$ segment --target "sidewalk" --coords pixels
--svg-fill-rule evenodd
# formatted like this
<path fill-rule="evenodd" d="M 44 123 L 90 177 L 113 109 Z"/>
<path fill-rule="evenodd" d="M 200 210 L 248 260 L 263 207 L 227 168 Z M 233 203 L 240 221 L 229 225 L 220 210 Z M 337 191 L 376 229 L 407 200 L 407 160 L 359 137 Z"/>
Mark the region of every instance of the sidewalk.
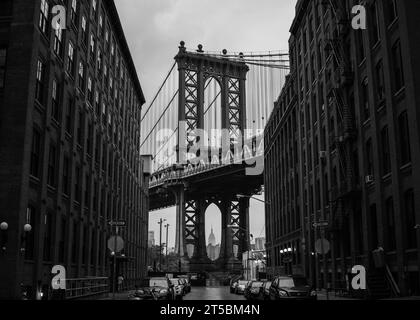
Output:
<path fill-rule="evenodd" d="M 129 295 L 135 292 L 133 291 L 135 290 L 131 290 L 129 291 L 119 292 L 115 294 L 115 300 L 128 300 Z M 109 292 L 108 297 L 103 297 L 100 299 L 98 300 L 113 300 L 113 294 Z"/>
<path fill-rule="evenodd" d="M 318 291 L 317 292 L 318 300 L 321 301 L 325 300 L 334 301 L 345 301 L 343 300 L 352 301 L 357 301 L 362 299 L 350 298 L 352 297 L 344 297 L 337 295 L 333 292 L 329 292 L 327 296 L 327 294 L 326 290 L 320 290 Z"/>

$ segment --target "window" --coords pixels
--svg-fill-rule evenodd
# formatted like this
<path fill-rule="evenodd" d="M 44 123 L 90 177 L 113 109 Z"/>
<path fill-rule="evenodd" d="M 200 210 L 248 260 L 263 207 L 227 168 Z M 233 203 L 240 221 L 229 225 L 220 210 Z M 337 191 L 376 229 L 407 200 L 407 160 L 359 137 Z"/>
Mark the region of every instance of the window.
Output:
<path fill-rule="evenodd" d="M 43 104 L 44 92 L 45 71 L 45 67 L 44 63 L 40 60 L 38 60 L 37 65 L 36 81 L 35 90 L 35 97 L 38 102 L 42 104 Z"/>
<path fill-rule="evenodd" d="M 81 193 L 81 169 L 80 165 L 78 165 L 76 166 L 75 177 L 75 185 L 74 189 L 75 195 L 75 201 L 80 203 Z"/>
<path fill-rule="evenodd" d="M 54 79 L 52 83 L 52 100 L 51 111 L 51 115 L 54 120 L 59 121 L 59 92 L 58 94 L 59 89 L 59 85 L 58 85 L 56 80 Z"/>
<path fill-rule="evenodd" d="M 379 244 L 378 241 L 378 227 L 377 212 L 377 208 L 376 204 L 372 204 L 370 207 L 370 218 L 371 228 L 371 232 L 370 237 L 371 235 L 371 243 L 375 249 L 376 248 L 377 248 Z"/>
<path fill-rule="evenodd" d="M 88 101 L 92 106 L 93 104 L 93 97 L 92 80 L 90 76 L 88 79 L 87 93 L 87 97 Z"/>
<path fill-rule="evenodd" d="M 26 211 L 26 219 L 25 224 L 28 224 L 32 227 L 31 231 L 26 233 L 25 236 L 25 259 L 28 260 L 33 260 L 34 258 L 35 233 L 35 229 L 36 225 L 35 217 L 36 215 L 35 208 L 29 205 Z"/>
<path fill-rule="evenodd" d="M 63 214 L 61 221 L 61 229 L 59 241 L 59 255 L 58 259 L 59 263 L 64 263 L 65 261 L 65 242 L 67 231 L 67 219 Z"/>
<path fill-rule="evenodd" d="M 365 58 L 365 51 L 363 34 L 362 30 L 357 30 L 356 33 L 358 48 L 358 53 L 359 65 Z"/>
<path fill-rule="evenodd" d="M 385 175 L 391 172 L 391 160 L 389 142 L 389 133 L 388 128 L 387 126 L 382 129 L 381 134 L 382 154 L 383 174 L 384 175 Z"/>
<path fill-rule="evenodd" d="M 65 156 L 63 162 L 63 192 L 65 195 L 69 195 L 70 191 L 70 173 L 71 175 L 70 168 L 70 160 L 68 156 Z"/>
<path fill-rule="evenodd" d="M 66 69 L 67 73 L 72 76 L 74 75 L 74 47 L 72 43 L 73 42 L 69 42 L 68 52 Z"/>
<path fill-rule="evenodd" d="M 381 103 L 385 98 L 385 89 L 384 76 L 383 63 L 381 59 L 377 64 L 375 69 L 376 73 L 376 89 L 377 89 L 376 93 L 378 102 Z"/>
<path fill-rule="evenodd" d="M 388 250 L 392 251 L 396 249 L 396 239 L 395 226 L 394 207 L 393 198 L 391 197 L 386 200 L 386 207 L 387 227 Z"/>
<path fill-rule="evenodd" d="M 73 227 L 72 246 L 72 253 L 71 262 L 73 263 L 77 263 L 78 257 L 78 247 L 79 243 L 78 232 L 78 226 L 76 222 L 76 221 L 73 220 Z"/>
<path fill-rule="evenodd" d="M 51 143 L 49 151 L 47 179 L 47 183 L 51 186 L 55 186 L 56 180 L 55 173 L 56 175 L 56 147 L 53 143 L 52 145 Z"/>
<path fill-rule="evenodd" d="M 62 31 L 61 27 L 59 27 L 55 30 L 54 35 L 54 51 L 57 56 L 61 58 L 62 56 L 63 51 L 62 38 Z"/>
<path fill-rule="evenodd" d="M 79 79 L 79 84 L 78 84 L 81 91 L 84 92 L 85 88 L 85 76 L 84 63 L 81 61 L 80 60 L 79 67 L 79 73 L 78 71 Z"/>
<path fill-rule="evenodd" d="M 96 13 L 97 5 L 97 1 L 96 0 L 92 0 L 92 6 L 94 16 Z"/>
<path fill-rule="evenodd" d="M 82 28 L 82 40 L 84 45 L 87 45 L 88 40 L 87 27 L 87 22 L 85 16 L 82 16 L 82 24 L 81 22 Z"/>
<path fill-rule="evenodd" d="M 398 119 L 399 127 L 399 143 L 400 149 L 401 165 L 403 166 L 411 162 L 411 156 L 410 135 L 408 121 L 408 116 L 406 111 L 400 115 Z"/>
<path fill-rule="evenodd" d="M 393 45 L 392 50 L 392 61 L 394 69 L 394 73 L 393 75 L 395 88 L 395 92 L 400 90 L 404 87 L 405 83 L 404 78 L 403 66 L 401 48 L 401 44 L 399 40 Z"/>
<path fill-rule="evenodd" d="M 388 25 L 392 24 L 394 22 L 398 15 L 396 0 L 388 0 L 386 1 L 387 5 L 387 11 Z"/>
<path fill-rule="evenodd" d="M 5 82 L 6 65 L 7 49 L 4 48 L 0 48 L 0 89 L 4 88 Z"/>
<path fill-rule="evenodd" d="M 367 121 L 370 117 L 369 99 L 368 88 L 368 81 L 366 77 L 362 83 L 361 90 L 361 95 L 363 111 L 364 120 Z"/>
<path fill-rule="evenodd" d="M 415 210 L 414 193 L 412 189 L 404 193 L 404 204 L 405 208 L 404 217 L 404 232 L 406 239 L 406 249 L 413 249 L 417 247 L 417 243 L 416 234 L 417 230 L 415 229 L 416 223 Z"/>
<path fill-rule="evenodd" d="M 38 130 L 34 129 L 33 131 L 32 142 L 31 159 L 30 170 L 30 174 L 35 177 L 39 178 L 39 174 L 40 156 L 41 140 L 41 136 Z"/>
<path fill-rule="evenodd" d="M 80 110 L 78 114 L 77 129 L 77 141 L 78 145 L 82 145 L 83 139 L 82 134 L 82 130 L 83 114 Z"/>
<path fill-rule="evenodd" d="M 90 202 L 90 178 L 89 174 L 86 174 L 85 179 L 85 191 L 84 198 L 85 196 L 84 202 L 85 207 L 88 207 Z"/>
<path fill-rule="evenodd" d="M 82 242 L 82 263 L 85 264 L 86 262 L 87 255 L 88 241 L 88 227 L 85 225 L 82 230 L 83 230 L 83 234 L 82 237 L 83 237 Z"/>
<path fill-rule="evenodd" d="M 43 260 L 46 261 L 51 261 L 52 255 L 51 256 L 52 242 L 52 214 L 49 212 L 47 212 L 44 217 L 44 243 L 43 250 L 44 248 L 43 255 Z"/>
<path fill-rule="evenodd" d="M 93 34 L 91 34 L 90 41 L 90 58 L 92 62 L 93 63 L 94 63 L 95 57 L 95 39 Z"/>
<path fill-rule="evenodd" d="M 72 133 L 72 126 L 73 110 L 74 102 L 72 98 L 69 98 L 66 111 L 65 125 L 65 129 L 67 133 L 71 135 Z"/>
<path fill-rule="evenodd" d="M 92 150 L 93 140 L 92 142 L 93 136 L 92 138 L 93 133 L 93 129 L 92 125 L 89 120 L 87 132 L 87 142 L 86 140 L 87 148 L 87 154 L 90 155 L 92 154 Z"/>
<path fill-rule="evenodd" d="M 95 111 L 97 116 L 99 117 L 100 115 L 100 98 L 99 93 L 96 89 L 95 91 Z"/>
<path fill-rule="evenodd" d="M 367 175 L 374 175 L 373 153 L 372 142 L 372 141 L 370 138 L 366 143 L 366 171 Z"/>
<path fill-rule="evenodd" d="M 371 6 L 370 8 L 371 14 L 371 19 L 372 23 L 371 27 L 372 35 L 373 45 L 376 45 L 377 41 L 378 43 L 380 39 L 380 33 L 378 17 L 377 5 L 375 1 Z"/>
<path fill-rule="evenodd" d="M 39 21 L 39 28 L 44 35 L 47 36 L 48 28 L 48 24 L 49 8 L 49 4 L 47 0 L 41 0 L 40 14 Z"/>
<path fill-rule="evenodd" d="M 78 24 L 77 21 L 78 20 L 77 13 L 77 8 L 78 0 L 71 0 L 71 9 L 70 18 L 72 23 L 76 28 Z"/>

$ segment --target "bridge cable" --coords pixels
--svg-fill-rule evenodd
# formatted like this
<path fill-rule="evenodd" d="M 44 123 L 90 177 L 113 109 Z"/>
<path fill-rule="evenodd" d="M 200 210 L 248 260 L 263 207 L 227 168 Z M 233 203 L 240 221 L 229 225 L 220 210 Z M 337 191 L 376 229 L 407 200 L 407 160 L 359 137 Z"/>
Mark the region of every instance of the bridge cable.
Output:
<path fill-rule="evenodd" d="M 142 122 L 150 110 L 157 98 L 161 92 L 163 88 L 166 83 L 166 82 L 169 78 L 176 65 L 176 61 L 172 66 L 170 70 L 162 84 L 159 89 L 153 100 L 146 111 L 145 112 L 142 118 L 141 117 L 141 122 Z"/>

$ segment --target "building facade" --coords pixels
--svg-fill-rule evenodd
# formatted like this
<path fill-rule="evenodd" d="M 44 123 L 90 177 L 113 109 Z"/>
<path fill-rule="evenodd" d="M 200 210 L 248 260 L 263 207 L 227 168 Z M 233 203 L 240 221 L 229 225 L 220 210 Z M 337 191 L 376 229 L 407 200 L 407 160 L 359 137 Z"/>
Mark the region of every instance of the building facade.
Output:
<path fill-rule="evenodd" d="M 420 79 L 416 70 L 420 70 L 418 17 L 419 3 L 414 1 L 362 1 L 367 14 L 367 29 L 352 29 L 352 9 L 359 1 L 344 0 L 336 1 L 316 1 L 298 0 L 289 43 L 291 70 L 266 129 L 265 182 L 267 199 L 272 205 L 266 207 L 268 264 L 271 274 L 296 272 L 305 274 L 320 287 L 342 287 L 353 266 L 362 265 L 367 268 L 369 290 L 373 291 L 373 281 L 383 277 L 391 294 L 411 295 L 420 293 L 420 154 L 419 123 Z M 324 256 L 315 243 L 323 237 L 329 241 L 330 249 Z"/>
<path fill-rule="evenodd" d="M 24 291 L 31 298 L 46 298 L 50 287 L 53 265 L 65 266 L 67 279 L 111 277 L 111 262 L 106 240 L 115 232 L 108 222 L 125 219 L 127 225 L 118 232 L 125 241 L 124 249 L 118 256 L 117 273 L 125 278 L 123 286 L 131 286 L 146 273 L 148 214 L 147 193 L 148 187 L 139 150 L 141 108 L 145 101 L 114 2 L 106 0 L 68 1 L 34 0 L 7 0 L 0 3 L 0 221 L 4 223 L 1 233 L 2 251 L 0 255 L 0 298 L 21 298 Z M 54 24 L 52 10 L 55 5 L 63 5 L 66 9 L 66 30 Z M 75 297 L 80 293 L 70 290 L 67 295 Z"/>

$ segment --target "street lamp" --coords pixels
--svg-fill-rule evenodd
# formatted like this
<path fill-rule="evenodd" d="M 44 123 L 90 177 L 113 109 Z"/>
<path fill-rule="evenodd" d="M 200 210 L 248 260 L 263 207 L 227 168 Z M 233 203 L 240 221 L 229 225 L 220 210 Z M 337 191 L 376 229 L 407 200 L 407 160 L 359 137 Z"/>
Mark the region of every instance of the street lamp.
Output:
<path fill-rule="evenodd" d="M 227 225 L 227 228 L 231 228 L 229 229 L 235 228 L 239 229 L 245 232 L 246 232 L 247 238 L 247 247 L 248 245 L 247 252 L 247 258 L 246 271 L 246 275 L 248 281 L 249 274 L 248 273 L 250 256 L 251 244 L 250 238 L 252 237 L 253 239 L 253 235 L 249 233 L 249 227 L 248 225 L 246 229 L 238 225 L 234 225 L 230 224 L 231 225 Z"/>
<path fill-rule="evenodd" d="M 24 232 L 24 234 L 22 236 L 22 243 L 21 252 L 24 252 L 26 249 L 26 242 L 28 233 L 32 231 L 32 226 L 29 224 L 25 224 L 23 228 Z"/>
<path fill-rule="evenodd" d="M 170 224 L 166 224 L 165 226 L 166 230 L 166 266 L 167 272 L 169 268 L 168 253 L 168 232 Z"/>
<path fill-rule="evenodd" d="M 6 251 L 7 236 L 8 224 L 9 223 L 3 222 L 0 224 L 1 236 L 1 248 L 3 252 Z"/>
<path fill-rule="evenodd" d="M 159 267 L 162 268 L 162 226 L 165 221 L 166 223 L 166 219 L 164 219 L 160 218 L 160 221 L 158 223 L 160 226 L 160 238 L 159 255 Z"/>

